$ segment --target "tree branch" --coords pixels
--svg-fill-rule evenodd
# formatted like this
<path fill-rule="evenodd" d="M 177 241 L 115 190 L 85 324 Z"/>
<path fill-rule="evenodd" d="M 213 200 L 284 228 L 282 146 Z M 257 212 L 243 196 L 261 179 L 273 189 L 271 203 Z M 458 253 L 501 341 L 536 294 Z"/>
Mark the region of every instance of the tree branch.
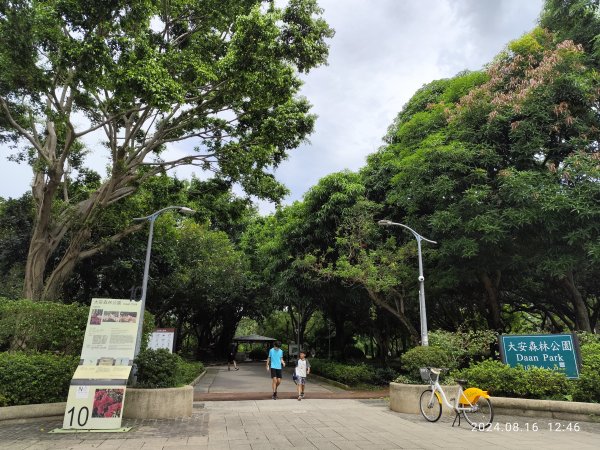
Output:
<path fill-rule="evenodd" d="M 119 241 L 128 235 L 140 230 L 145 226 L 145 223 L 138 223 L 121 231 L 121 232 L 114 235 L 109 238 L 105 239 L 103 243 L 95 247 L 81 252 L 78 259 L 83 260 L 93 256 L 109 247 L 111 245 Z"/>

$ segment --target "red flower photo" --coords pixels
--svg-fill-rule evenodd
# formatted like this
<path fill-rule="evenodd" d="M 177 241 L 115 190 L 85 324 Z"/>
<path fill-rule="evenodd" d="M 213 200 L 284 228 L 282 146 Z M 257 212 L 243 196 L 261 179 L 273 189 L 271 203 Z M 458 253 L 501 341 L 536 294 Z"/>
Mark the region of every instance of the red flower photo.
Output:
<path fill-rule="evenodd" d="M 124 393 L 124 389 L 96 389 L 95 394 L 92 413 L 92 418 L 117 418 L 121 417 L 122 408 Z"/>
<path fill-rule="evenodd" d="M 103 310 L 101 309 L 93 309 L 91 314 L 90 321 L 90 325 L 100 325 L 102 321 Z"/>

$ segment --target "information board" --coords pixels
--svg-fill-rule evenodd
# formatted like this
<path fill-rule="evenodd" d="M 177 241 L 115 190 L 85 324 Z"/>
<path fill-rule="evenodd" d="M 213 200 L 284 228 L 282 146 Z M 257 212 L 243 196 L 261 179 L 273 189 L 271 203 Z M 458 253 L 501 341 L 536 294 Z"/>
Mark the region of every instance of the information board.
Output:
<path fill-rule="evenodd" d="M 105 429 L 107 430 L 121 428 L 122 414 L 125 397 L 126 386 L 124 382 L 122 385 L 94 384 L 86 385 L 70 385 L 67 407 L 63 421 L 63 429 Z"/>
<path fill-rule="evenodd" d="M 162 328 L 158 329 L 155 329 L 150 338 L 148 345 L 149 348 L 154 350 L 163 348 L 169 350 L 172 354 L 174 345 L 175 329 L 173 328 Z"/>
<path fill-rule="evenodd" d="M 121 426 L 122 414 L 125 397 L 126 386 L 133 364 L 139 320 L 141 311 L 141 303 L 125 299 L 92 299 L 81 355 L 80 364 L 72 377 L 62 429 L 116 429 Z"/>
<path fill-rule="evenodd" d="M 500 343 L 500 351 L 503 362 L 508 365 L 514 367 L 520 364 L 526 369 L 537 367 L 563 372 L 569 378 L 579 378 L 579 355 L 577 338 L 570 334 L 541 334 L 539 335 L 501 335 L 499 339 Z"/>

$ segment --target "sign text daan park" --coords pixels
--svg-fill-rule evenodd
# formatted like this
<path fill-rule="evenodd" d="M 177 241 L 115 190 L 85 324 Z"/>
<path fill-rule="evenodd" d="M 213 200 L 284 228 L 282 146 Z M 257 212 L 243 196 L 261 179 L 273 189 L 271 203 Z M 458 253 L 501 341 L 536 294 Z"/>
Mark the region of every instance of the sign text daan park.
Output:
<path fill-rule="evenodd" d="M 578 341 L 572 334 L 546 334 L 542 335 L 500 335 L 500 350 L 502 359 L 505 364 L 514 367 L 520 364 L 526 369 L 537 367 L 549 369 L 564 373 L 569 378 L 579 378 L 579 366 Z"/>

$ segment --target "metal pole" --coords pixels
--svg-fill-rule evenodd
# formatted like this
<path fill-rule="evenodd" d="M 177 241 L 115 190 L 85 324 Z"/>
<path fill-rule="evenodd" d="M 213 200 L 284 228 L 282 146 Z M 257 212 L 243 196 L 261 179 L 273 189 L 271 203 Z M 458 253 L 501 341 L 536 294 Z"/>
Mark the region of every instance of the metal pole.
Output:
<path fill-rule="evenodd" d="M 426 310 L 425 295 L 424 284 L 423 265 L 422 261 L 421 240 L 420 236 L 416 236 L 417 240 L 418 248 L 419 272 L 419 302 L 420 312 L 421 334 L 421 346 L 428 346 L 428 340 L 427 319 Z"/>
<path fill-rule="evenodd" d="M 147 247 L 142 287 L 141 302 L 140 322 L 138 328 L 135 352 L 135 358 L 139 354 L 141 346 L 142 334 L 146 300 L 149 275 L 149 271 L 151 251 L 153 237 L 154 223 L 159 214 L 155 214 L 149 217 L 150 225 Z"/>
<path fill-rule="evenodd" d="M 150 258 L 151 254 L 151 249 L 153 238 L 154 222 L 160 214 L 168 210 L 177 210 L 181 213 L 190 214 L 196 212 L 188 207 L 176 206 L 168 206 L 148 216 L 132 219 L 135 221 L 139 221 L 148 220 L 150 223 L 150 227 L 146 252 L 141 299 L 141 309 L 136 340 L 135 353 L 134 357 L 137 357 L 140 351 L 143 332 L 143 328 L 145 308 L 149 275 Z M 134 381 L 136 377 L 134 373 Z"/>
<path fill-rule="evenodd" d="M 391 220 L 381 220 L 377 223 L 382 226 L 390 226 L 390 225 L 403 227 L 411 232 L 417 241 L 418 251 L 419 275 L 418 279 L 419 283 L 419 301 L 420 317 L 421 339 L 421 346 L 428 346 L 428 336 L 427 323 L 425 297 L 423 265 L 422 258 L 421 241 L 423 240 L 437 245 L 437 242 L 425 238 L 411 228 L 403 224 L 390 221 Z"/>

